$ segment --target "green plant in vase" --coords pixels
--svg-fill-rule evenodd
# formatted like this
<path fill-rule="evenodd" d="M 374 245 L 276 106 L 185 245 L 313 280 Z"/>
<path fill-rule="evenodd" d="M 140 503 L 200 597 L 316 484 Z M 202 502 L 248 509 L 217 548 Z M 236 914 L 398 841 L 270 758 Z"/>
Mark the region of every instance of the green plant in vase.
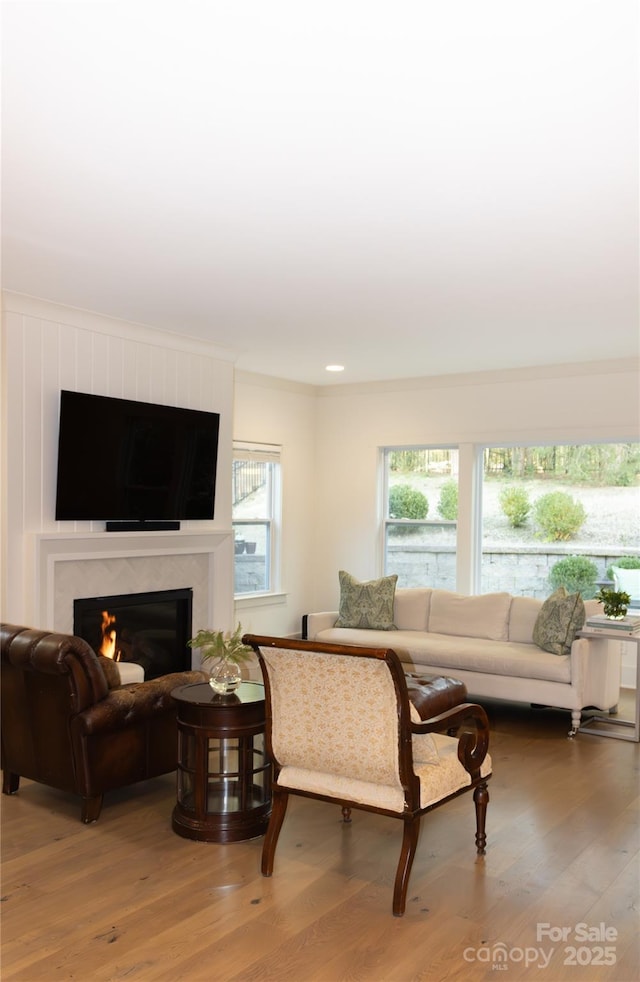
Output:
<path fill-rule="evenodd" d="M 612 619 L 621 619 L 625 617 L 631 598 L 627 592 L 601 588 L 595 596 L 595 598 L 598 602 L 603 604 L 604 615 Z"/>
<path fill-rule="evenodd" d="M 187 643 L 190 647 L 200 649 L 202 663 L 205 670 L 210 672 L 209 684 L 219 694 L 228 694 L 234 692 L 242 680 L 240 666 L 252 656 L 253 650 L 242 642 L 242 628 L 239 622 L 234 632 L 228 632 L 208 630 L 199 630 L 196 636 Z M 210 668 L 206 663 L 212 663 Z"/>

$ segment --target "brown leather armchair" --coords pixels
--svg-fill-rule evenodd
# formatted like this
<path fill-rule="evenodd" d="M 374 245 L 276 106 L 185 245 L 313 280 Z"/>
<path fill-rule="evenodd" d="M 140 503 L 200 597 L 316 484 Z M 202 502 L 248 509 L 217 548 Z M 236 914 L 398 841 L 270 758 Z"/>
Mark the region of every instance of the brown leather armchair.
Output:
<path fill-rule="evenodd" d="M 16 794 L 21 777 L 82 796 L 82 822 L 89 823 L 98 820 L 105 792 L 176 770 L 177 763 L 177 734 L 176 709 L 170 692 L 180 685 L 209 679 L 203 672 L 181 672 L 140 683 L 120 686 L 111 660 L 97 656 L 84 639 L 5 623 L 0 626 L 1 668 L 1 760 L 3 772 L 3 794 Z"/>

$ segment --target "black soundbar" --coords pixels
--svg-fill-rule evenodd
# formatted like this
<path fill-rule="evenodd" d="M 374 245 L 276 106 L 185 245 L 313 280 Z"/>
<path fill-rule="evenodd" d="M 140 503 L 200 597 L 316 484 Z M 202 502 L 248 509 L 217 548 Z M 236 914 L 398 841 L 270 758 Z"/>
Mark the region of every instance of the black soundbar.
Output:
<path fill-rule="evenodd" d="M 162 531 L 175 531 L 180 530 L 180 521 L 107 521 L 105 527 L 107 532 L 120 532 L 143 531 L 153 532 Z"/>

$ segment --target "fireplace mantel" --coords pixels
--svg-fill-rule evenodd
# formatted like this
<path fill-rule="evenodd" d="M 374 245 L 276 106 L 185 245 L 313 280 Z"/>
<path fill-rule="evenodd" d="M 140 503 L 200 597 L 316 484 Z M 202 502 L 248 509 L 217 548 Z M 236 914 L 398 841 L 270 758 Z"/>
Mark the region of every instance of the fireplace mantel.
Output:
<path fill-rule="evenodd" d="M 217 625 L 221 629 L 231 628 L 233 617 L 233 531 L 227 529 L 219 531 L 141 532 L 39 533 L 32 536 L 34 579 L 36 586 L 35 609 L 36 624 L 71 633 L 73 598 L 122 592 L 123 583 L 133 591 L 191 586 L 194 590 L 194 627 Z"/>

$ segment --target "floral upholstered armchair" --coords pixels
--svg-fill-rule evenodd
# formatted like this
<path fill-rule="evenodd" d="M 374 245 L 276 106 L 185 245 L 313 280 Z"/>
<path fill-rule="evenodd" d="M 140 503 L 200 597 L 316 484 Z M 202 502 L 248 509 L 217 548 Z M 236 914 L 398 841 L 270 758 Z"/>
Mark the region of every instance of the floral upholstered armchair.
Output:
<path fill-rule="evenodd" d="M 346 821 L 355 807 L 402 819 L 404 831 L 393 896 L 393 914 L 399 917 L 404 913 L 409 876 L 416 851 L 421 815 L 466 791 L 473 791 L 476 814 L 476 845 L 479 855 L 485 852 L 485 823 L 491 762 L 488 753 L 488 721 L 482 707 L 465 702 L 424 721 L 411 705 L 405 675 L 395 651 L 246 635 L 244 641 L 256 650 L 265 682 L 267 749 L 273 763 L 273 807 L 262 855 L 262 874 L 272 875 L 276 847 L 290 793 L 340 803 Z"/>

